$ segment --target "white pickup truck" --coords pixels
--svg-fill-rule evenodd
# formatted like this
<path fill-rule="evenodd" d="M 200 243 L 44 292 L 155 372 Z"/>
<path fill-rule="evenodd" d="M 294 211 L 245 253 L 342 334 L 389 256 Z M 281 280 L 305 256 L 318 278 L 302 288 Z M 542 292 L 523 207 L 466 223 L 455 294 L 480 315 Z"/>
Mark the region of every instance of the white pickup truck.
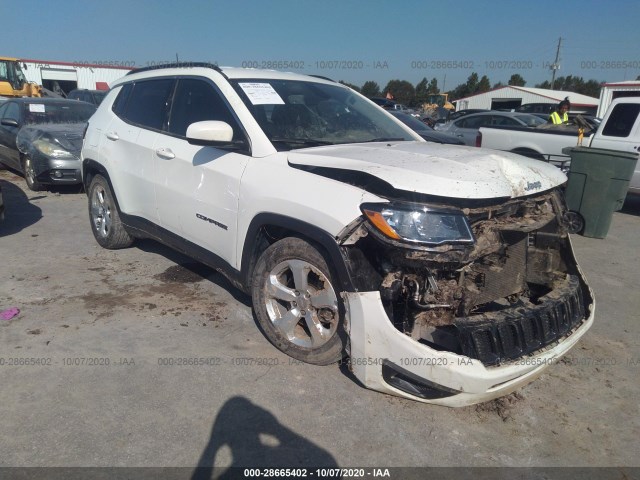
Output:
<path fill-rule="evenodd" d="M 482 147 L 518 153 L 531 157 L 549 161 L 558 166 L 565 166 L 570 158 L 562 153 L 562 148 L 576 146 L 578 138 L 575 127 L 541 128 L 497 127 L 481 127 L 476 144 Z M 595 132 L 583 140 L 584 146 L 631 152 L 640 152 L 640 98 L 621 98 L 614 100 L 607 111 L 603 120 Z M 630 193 L 640 194 L 640 163 L 635 172 L 629 188 Z"/>

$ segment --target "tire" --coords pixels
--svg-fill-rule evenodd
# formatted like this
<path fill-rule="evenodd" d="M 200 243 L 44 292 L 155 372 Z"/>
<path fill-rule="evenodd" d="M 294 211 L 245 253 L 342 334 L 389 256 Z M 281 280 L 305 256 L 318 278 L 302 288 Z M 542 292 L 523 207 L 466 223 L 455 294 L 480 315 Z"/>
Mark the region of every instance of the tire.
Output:
<path fill-rule="evenodd" d="M 91 181 L 89 188 L 88 203 L 89 217 L 92 231 L 97 242 L 103 247 L 109 249 L 117 249 L 129 247 L 133 243 L 133 239 L 126 231 L 120 219 L 115 200 L 108 183 L 105 178 L 100 175 L 96 175 Z"/>
<path fill-rule="evenodd" d="M 583 232 L 585 225 L 585 221 L 581 214 L 577 212 L 571 211 L 566 211 L 563 217 L 569 233 L 574 234 L 579 234 Z"/>
<path fill-rule="evenodd" d="M 545 157 L 539 153 L 535 151 L 527 149 L 515 149 L 510 152 L 514 153 L 530 158 L 537 160 L 546 161 Z"/>
<path fill-rule="evenodd" d="M 33 166 L 31 158 L 29 156 L 25 156 L 22 161 L 22 166 L 26 183 L 29 189 L 33 191 L 40 191 L 43 189 L 43 185 L 36 179 L 36 175 Z"/>
<path fill-rule="evenodd" d="M 344 315 L 341 300 L 332 280 L 332 274 L 322 254 L 314 247 L 302 239 L 290 237 L 279 241 L 268 247 L 259 258 L 253 273 L 251 291 L 254 310 L 259 323 L 268 340 L 281 351 L 298 360 L 317 365 L 327 365 L 337 362 L 342 358 L 346 340 L 343 321 Z"/>

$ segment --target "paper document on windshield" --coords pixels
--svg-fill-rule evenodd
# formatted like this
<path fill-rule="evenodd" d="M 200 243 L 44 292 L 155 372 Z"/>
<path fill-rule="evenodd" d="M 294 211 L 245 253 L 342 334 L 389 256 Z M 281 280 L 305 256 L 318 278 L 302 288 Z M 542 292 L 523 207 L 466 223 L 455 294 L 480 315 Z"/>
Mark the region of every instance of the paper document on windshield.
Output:
<path fill-rule="evenodd" d="M 276 104 L 283 104 L 285 103 L 279 95 L 269 83 L 239 83 L 239 84 L 253 105 Z"/>
<path fill-rule="evenodd" d="M 43 104 L 29 104 L 29 111 L 31 112 L 40 113 L 44 113 L 45 111 L 45 105 Z"/>

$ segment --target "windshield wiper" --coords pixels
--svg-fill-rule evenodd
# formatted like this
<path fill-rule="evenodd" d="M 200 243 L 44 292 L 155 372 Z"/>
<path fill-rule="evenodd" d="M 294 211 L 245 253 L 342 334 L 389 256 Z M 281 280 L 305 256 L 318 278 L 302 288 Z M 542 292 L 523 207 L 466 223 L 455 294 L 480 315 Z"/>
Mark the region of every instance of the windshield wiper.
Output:
<path fill-rule="evenodd" d="M 334 145 L 334 143 L 332 142 L 316 139 L 309 139 L 287 138 L 283 138 L 278 137 L 274 138 L 270 138 L 272 142 L 280 143 L 284 143 L 296 145 L 311 146 Z"/>
<path fill-rule="evenodd" d="M 400 137 L 379 137 L 381 138 L 376 138 L 364 141 L 363 143 L 379 142 L 396 141 L 404 141 L 407 139 Z"/>

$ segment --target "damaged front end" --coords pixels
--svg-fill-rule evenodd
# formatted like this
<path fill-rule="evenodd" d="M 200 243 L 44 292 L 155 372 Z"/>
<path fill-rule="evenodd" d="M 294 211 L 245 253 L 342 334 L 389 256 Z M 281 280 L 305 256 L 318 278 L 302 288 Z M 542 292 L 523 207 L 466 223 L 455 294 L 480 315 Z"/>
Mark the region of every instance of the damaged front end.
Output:
<path fill-rule="evenodd" d="M 351 319 L 352 354 L 383 357 L 386 365 L 375 380 L 361 368 L 359 378 L 372 389 L 404 391 L 406 396 L 427 401 L 466 393 L 477 394 L 464 399 L 435 402 L 452 405 L 472 403 L 504 394 L 507 386 L 515 386 L 517 380 L 541 365 L 525 365 L 522 359 L 543 356 L 552 350 L 554 355 L 562 354 L 586 331 L 588 325 L 566 346 L 557 346 L 593 318 L 594 299 L 576 263 L 563 217 L 564 201 L 558 188 L 538 196 L 509 200 L 501 204 L 473 208 L 398 204 L 362 205 L 363 217 L 346 229 L 340 240 L 358 291 L 378 292 L 381 305 L 395 331 L 410 339 L 410 344 L 397 339 L 379 347 L 385 353 L 375 352 L 376 334 L 373 325 Z M 415 354 L 448 359 L 448 373 L 438 372 L 436 364 L 424 364 L 430 368 L 419 368 L 425 360 L 407 360 L 406 356 L 393 355 L 406 344 Z M 355 294 L 346 297 L 347 308 L 367 315 L 364 300 Z M 402 388 L 411 382 L 412 375 L 420 386 Z M 465 372 L 457 377 L 452 372 L 466 366 Z M 415 394 L 421 388 L 432 393 Z M 385 389 L 376 383 L 385 383 Z"/>

